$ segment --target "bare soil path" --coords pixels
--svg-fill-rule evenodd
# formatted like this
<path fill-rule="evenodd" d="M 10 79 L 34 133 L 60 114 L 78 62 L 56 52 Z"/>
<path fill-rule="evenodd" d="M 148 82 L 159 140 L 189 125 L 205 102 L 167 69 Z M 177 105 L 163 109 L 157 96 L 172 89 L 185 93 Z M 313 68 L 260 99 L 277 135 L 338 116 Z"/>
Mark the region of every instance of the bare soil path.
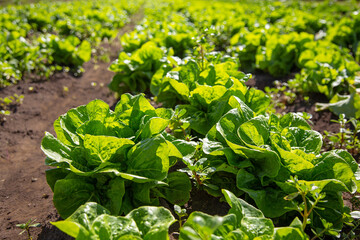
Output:
<path fill-rule="evenodd" d="M 15 224 L 24 223 L 31 219 L 36 219 L 42 227 L 31 229 L 33 239 L 59 240 L 72 239 L 60 233 L 48 222 L 58 220 L 58 216 L 52 202 L 52 193 L 46 182 L 45 175 L 46 167 L 44 163 L 45 156 L 40 149 L 41 141 L 46 130 L 54 134 L 52 123 L 61 115 L 65 113 L 71 108 L 85 104 L 95 99 L 102 99 L 110 105 L 115 104 L 116 100 L 107 87 L 114 73 L 107 70 L 110 64 L 101 62 L 96 63 L 92 60 L 84 65 L 85 73 L 79 78 L 73 77 L 66 73 L 56 73 L 49 81 L 39 82 L 24 81 L 17 85 L 0 90 L 0 97 L 5 97 L 13 94 L 24 95 L 24 103 L 14 108 L 12 114 L 7 117 L 7 121 L 0 126 L 0 240 L 28 239 L 26 233 L 19 236 L 21 229 L 17 228 Z M 137 22 L 142 18 L 143 14 L 140 12 L 132 17 L 131 22 L 120 31 L 119 35 L 132 30 Z M 112 60 L 117 57 L 121 47 L 117 38 L 113 44 L 109 44 L 103 47 L 110 49 L 110 56 Z M 31 92 L 28 87 L 34 88 Z"/>

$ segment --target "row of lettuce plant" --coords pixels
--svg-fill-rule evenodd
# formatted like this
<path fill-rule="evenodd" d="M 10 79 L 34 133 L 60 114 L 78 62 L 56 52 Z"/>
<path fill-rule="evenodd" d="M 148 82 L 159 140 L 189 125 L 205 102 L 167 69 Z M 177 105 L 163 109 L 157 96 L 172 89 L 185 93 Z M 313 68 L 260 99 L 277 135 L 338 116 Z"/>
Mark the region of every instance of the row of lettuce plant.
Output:
<path fill-rule="evenodd" d="M 121 217 L 110 215 L 108 210 L 93 202 L 89 202 L 81 206 L 75 213 L 65 220 L 53 224 L 76 239 L 91 239 L 91 238 L 104 239 L 168 239 L 168 228 L 175 220 L 170 211 L 162 207 L 156 207 L 146 206 L 135 209 L 125 216 Z M 218 216 L 211 216 L 201 212 L 194 212 L 193 211 L 180 231 L 179 239 L 267 239 L 307 239 L 301 228 L 301 222 L 296 218 L 289 227 L 274 227 L 273 222 L 269 219 L 264 217 L 263 213 L 241 199 L 237 198 L 234 194 L 226 190 L 222 190 L 227 202 L 231 207 L 228 214 L 222 217 Z"/>
<path fill-rule="evenodd" d="M 77 74 L 81 72 L 83 63 L 89 61 L 92 53 L 92 49 L 105 39 L 111 40 L 115 38 L 119 29 L 129 22 L 129 16 L 137 11 L 141 5 L 141 1 L 134 1 L 130 3 L 126 1 L 109 1 L 98 2 L 77 1 L 69 2 L 42 2 L 34 4 L 18 5 L 9 5 L 0 9 L 0 76 L 0 87 L 4 87 L 15 83 L 22 79 L 25 73 L 33 73 L 38 76 L 48 77 L 56 71 L 66 68 L 70 68 Z"/>
<path fill-rule="evenodd" d="M 47 157 L 46 164 L 57 168 L 46 171 L 47 180 L 54 193 L 54 204 L 61 216 L 68 219 L 58 225 L 60 229 L 79 239 L 88 239 L 103 234 L 103 239 L 116 239 L 130 235 L 145 239 L 167 239 L 166 230 L 172 222 L 171 217 L 166 217 L 167 223 L 158 225 L 148 212 L 161 212 L 160 221 L 165 210 L 156 208 L 142 208 L 142 206 L 158 206 L 160 197 L 172 204 L 182 205 L 188 202 L 193 183 L 217 198 L 222 196 L 223 188 L 259 207 L 256 215 L 237 214 L 231 209 L 229 215 L 222 217 L 214 217 L 201 213 L 194 213 L 180 230 L 180 239 L 205 239 L 210 237 L 218 239 L 236 238 L 240 236 L 251 239 L 258 237 L 265 239 L 306 239 L 307 235 L 320 236 L 325 234 L 338 235 L 344 224 L 352 221 L 350 210 L 343 205 L 342 192 L 355 193 L 359 184 L 359 166 L 350 154 L 340 149 L 320 154 L 322 135 L 312 130 L 307 122 L 299 114 L 291 113 L 281 116 L 265 113 L 270 101 L 262 91 L 248 88 L 243 84 L 250 76 L 236 71 L 236 64 L 230 60 L 204 65 L 199 61 L 189 59 L 178 67 L 173 68 L 152 83 L 153 89 L 158 89 L 158 100 L 164 100 L 163 104 L 173 108 L 154 108 L 143 95 L 123 94 L 114 111 L 110 110 L 108 105 L 97 99 L 86 105 L 71 110 L 54 122 L 57 139 L 48 132 L 42 141 L 42 148 Z M 83 224 L 84 210 L 93 207 L 101 212 L 97 215 L 91 212 L 92 220 Z M 274 229 L 275 224 L 279 226 L 290 226 L 283 230 Z M 180 161 L 187 166 L 180 169 L 176 163 Z M 230 206 L 239 208 L 239 203 L 230 202 Z M 93 204 L 82 206 L 88 202 L 95 202 L 103 207 Z M 132 232 L 126 231 L 128 224 L 132 226 Z M 125 213 L 126 217 L 117 217 Z"/>
<path fill-rule="evenodd" d="M 190 192 L 194 185 L 217 197 L 225 197 L 231 208 L 228 215 L 221 217 L 198 212 L 192 213 L 180 230 L 180 239 L 310 239 L 315 239 L 327 235 L 339 236 L 344 225 L 349 223 L 360 213 L 351 211 L 343 203 L 342 192 L 356 193 L 360 182 L 359 166 L 348 152 L 339 150 L 320 153 L 322 145 L 322 135 L 312 129 L 300 114 L 290 113 L 282 116 L 268 113 L 270 99 L 261 91 L 246 87 L 245 83 L 251 76 L 238 71 L 238 57 L 230 57 L 218 52 L 206 51 L 221 42 L 226 47 L 228 40 L 219 37 L 224 28 L 219 27 L 221 23 L 200 11 L 210 10 L 201 2 L 195 5 L 196 15 L 183 4 L 178 5 L 163 1 L 154 8 L 145 8 L 149 17 L 133 32 L 122 38 L 124 50 L 109 69 L 117 73 L 109 87 L 120 94 L 125 91 L 139 92 L 150 91 L 161 107 L 155 109 L 143 95 L 122 94 L 113 112 L 103 101 L 95 100 L 86 105 L 71 110 L 55 121 L 54 126 L 57 138 L 47 133 L 42 142 L 42 148 L 47 157 L 46 164 L 55 168 L 46 171 L 47 180 L 54 193 L 54 205 L 65 220 L 54 224 L 69 235 L 79 239 L 168 239 L 168 229 L 175 219 L 164 207 L 155 207 L 164 199 L 172 205 L 184 205 L 190 199 Z M 300 35 L 304 43 L 309 42 L 310 47 L 304 47 L 304 51 L 309 50 L 314 42 L 305 34 L 287 34 L 295 42 L 289 59 L 299 53 L 297 47 L 303 48 L 302 43 L 296 43 Z M 205 22 L 212 23 L 202 36 L 194 38 L 194 32 Z M 307 52 L 301 59 L 301 64 L 312 66 L 318 62 L 308 57 L 312 53 Z M 238 29 L 225 30 L 233 36 L 241 27 L 241 22 Z M 273 16 L 271 21 L 278 22 L 284 16 Z M 160 14 L 156 11 L 160 6 L 168 14 Z M 200 23 L 195 19 L 201 16 L 208 16 Z M 326 58 L 326 51 L 318 50 L 325 56 L 317 58 Z M 339 54 L 338 64 L 344 64 Z M 276 43 L 280 35 L 273 35 Z M 330 48 L 339 49 L 334 44 Z M 273 47 L 278 50 L 281 44 Z M 275 64 L 274 69 L 281 68 Z"/>
<path fill-rule="evenodd" d="M 127 55 L 131 55 L 140 49 L 143 44 L 150 41 L 162 48 L 171 49 L 174 56 L 182 58 L 193 55 L 199 43 L 199 34 L 205 38 L 210 49 L 224 52 L 240 60 L 240 69 L 249 72 L 259 69 L 268 72 L 275 77 L 287 75 L 292 72 L 301 70 L 290 83 L 290 87 L 305 94 L 316 92 L 323 94 L 329 99 L 331 104 L 319 105 L 319 109 L 329 109 L 336 114 L 346 113 L 348 118 L 360 116 L 360 109 L 357 103 L 360 97 L 356 90 L 359 86 L 358 76 L 360 68 L 356 60 L 358 34 L 356 29 L 350 27 L 355 25 L 358 20 L 358 15 L 354 8 L 341 6 L 335 4 L 332 18 L 320 13 L 323 9 L 321 4 L 307 6 L 294 4 L 295 12 L 291 11 L 287 8 L 288 3 L 261 2 L 236 4 L 219 3 L 215 2 L 210 4 L 198 1 L 187 4 L 182 3 L 173 4 L 164 2 L 155 8 L 159 11 L 148 10 L 144 21 L 132 32 L 122 37 L 122 44 Z M 332 19 L 342 19 L 341 15 L 345 10 L 349 14 L 345 19 L 337 22 Z M 117 78 L 111 89 L 115 91 L 120 91 L 113 86 L 119 84 Z M 166 12 L 170 14 L 161 15 L 157 12 Z"/>

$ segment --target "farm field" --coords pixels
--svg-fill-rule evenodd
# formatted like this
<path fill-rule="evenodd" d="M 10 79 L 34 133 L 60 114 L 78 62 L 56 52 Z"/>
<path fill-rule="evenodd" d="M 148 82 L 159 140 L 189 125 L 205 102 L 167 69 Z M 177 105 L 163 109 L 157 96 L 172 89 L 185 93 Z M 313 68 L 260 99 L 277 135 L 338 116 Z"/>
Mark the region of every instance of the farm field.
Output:
<path fill-rule="evenodd" d="M 78 1 L 38 2 L 30 4 L 4 5 L 0 10 L 0 235 L 1 240 L 20 239 L 281 239 L 360 239 L 360 47 L 360 4 L 356 1 L 193 1 L 147 0 L 125 1 Z"/>

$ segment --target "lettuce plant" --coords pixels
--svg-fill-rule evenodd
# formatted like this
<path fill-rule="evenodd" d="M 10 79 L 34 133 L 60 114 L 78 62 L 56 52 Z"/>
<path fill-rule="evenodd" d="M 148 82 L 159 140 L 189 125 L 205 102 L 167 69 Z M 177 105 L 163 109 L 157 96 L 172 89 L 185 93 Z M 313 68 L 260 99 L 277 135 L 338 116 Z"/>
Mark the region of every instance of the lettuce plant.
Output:
<path fill-rule="evenodd" d="M 70 67 L 77 74 L 81 72 L 83 63 L 89 61 L 91 56 L 92 48 L 106 38 L 110 40 L 116 37 L 119 28 L 123 27 L 125 23 L 129 21 L 129 15 L 135 12 L 141 5 L 141 0 L 129 3 L 123 0 L 119 1 L 110 0 L 98 3 L 82 1 L 70 2 L 66 3 L 62 2 L 44 2 L 40 3 L 4 6 L 0 10 L 0 87 L 4 87 L 16 83 L 23 78 L 24 74 L 31 73 L 25 77 L 43 77 L 47 78 L 56 71 L 60 70 L 64 67 Z M 72 10 L 77 8 L 77 12 Z"/>
<path fill-rule="evenodd" d="M 70 216 L 65 220 L 52 223 L 62 231 L 78 240 L 103 239 L 113 240 L 128 239 L 151 239 L 164 240 L 169 239 L 168 233 L 168 229 L 175 220 L 170 211 L 162 207 L 143 206 L 133 210 L 125 216 L 112 216 L 107 209 L 94 202 L 90 202 L 81 206 Z M 180 229 L 179 239 L 183 240 L 194 239 L 192 240 L 209 239 L 250 239 L 301 240 L 309 239 L 299 226 L 299 219 L 295 218 L 289 227 L 275 227 L 271 219 L 265 218 L 262 212 L 243 200 L 237 198 L 231 191 L 223 190 L 222 192 L 231 208 L 226 216 L 213 216 L 200 212 L 195 212 L 191 213 L 185 224 Z"/>
<path fill-rule="evenodd" d="M 57 167 L 46 171 L 47 180 L 54 193 L 54 204 L 60 214 L 64 218 L 68 217 L 81 205 L 89 201 L 95 201 L 105 206 L 114 215 L 130 212 L 135 206 L 148 205 L 157 205 L 159 196 L 164 198 L 175 204 L 184 204 L 189 198 L 190 182 L 186 174 L 177 172 L 168 173 L 169 169 L 182 155 L 175 146 L 161 135 L 167 127 L 173 112 L 169 109 L 159 108 L 155 110 L 142 95 L 133 96 L 124 94 L 116 107 L 115 111 L 111 111 L 108 105 L 100 100 L 94 100 L 86 105 L 70 110 L 55 121 L 54 126 L 57 138 L 46 132 L 41 148 L 47 156 L 46 165 Z"/>
<path fill-rule="evenodd" d="M 227 104 L 229 97 L 234 95 L 240 98 L 244 101 L 257 113 L 264 113 L 270 102 L 269 98 L 261 91 L 252 88 L 248 89 L 244 84 L 251 76 L 237 71 L 237 64 L 229 60 L 222 63 L 213 64 L 208 62 L 203 70 L 195 60 L 189 60 L 186 64 L 173 69 L 161 77 L 153 77 L 150 88 L 151 92 L 156 96 L 156 100 L 162 103 L 166 106 L 174 107 L 178 103 L 183 103 L 175 108 L 187 110 L 183 118 L 189 117 L 190 128 L 203 135 L 205 135 L 209 130 L 219 119 L 225 112 L 232 108 Z"/>
<path fill-rule="evenodd" d="M 53 223 L 51 223 L 61 230 L 77 240 L 104 239 L 108 240 L 135 239 L 133 240 L 150 239 L 155 239 L 164 240 L 169 239 L 168 234 L 168 229 L 175 220 L 170 211 L 162 207 L 143 206 L 133 210 L 125 216 L 117 216 L 111 215 L 107 209 L 94 202 L 88 202 L 80 207 L 70 216 L 66 220 Z"/>
<path fill-rule="evenodd" d="M 74 36 L 70 36 L 64 39 L 60 39 L 57 35 L 44 35 L 38 41 L 42 43 L 42 47 L 50 49 L 51 54 L 53 63 L 62 66 L 67 66 L 73 69 L 79 69 L 83 64 L 91 59 L 91 46 L 89 42 L 85 40 L 82 41 L 78 38 Z"/>
<path fill-rule="evenodd" d="M 230 41 L 232 47 L 231 50 L 239 59 L 240 63 L 240 66 L 243 71 L 249 72 L 254 70 L 256 66 L 255 67 L 256 59 L 256 55 L 258 48 L 265 45 L 266 40 L 266 36 L 265 32 L 259 29 L 251 32 L 245 29 L 238 33 L 233 36 Z"/>
<path fill-rule="evenodd" d="M 262 212 L 243 200 L 237 197 L 231 192 L 226 190 L 222 190 L 223 193 L 227 202 L 231 207 L 227 215 L 222 217 L 218 216 L 213 216 L 200 212 L 193 212 L 180 230 L 180 240 L 201 239 L 250 239 L 248 240 L 257 239 L 294 240 L 303 240 L 308 239 L 306 235 L 298 225 L 298 221 L 297 217 L 289 227 L 275 227 L 271 219 L 265 217 Z"/>
<path fill-rule="evenodd" d="M 152 12 L 148 9 L 146 17 L 140 25 L 136 26 L 135 30 L 129 33 L 125 34 L 121 37 L 121 42 L 125 52 L 133 52 L 141 47 L 145 43 L 150 41 L 155 43 L 159 47 L 164 47 L 173 51 L 175 56 L 183 58 L 187 55 L 196 44 L 194 37 L 197 33 L 193 25 L 186 16 L 180 13 L 176 12 L 177 8 L 181 9 L 182 5 L 178 2 L 176 5 L 169 6 L 169 3 L 163 2 L 157 4 L 156 8 L 160 8 L 162 10 L 157 10 Z M 164 13 L 159 16 L 158 12 Z"/>
<path fill-rule="evenodd" d="M 304 33 L 299 34 L 297 33 L 291 33 L 282 35 L 274 34 L 270 35 L 267 39 L 264 47 L 258 49 L 256 56 L 256 67 L 262 70 L 267 71 L 273 76 L 277 77 L 282 76 L 289 74 L 292 69 L 296 66 L 299 55 L 300 50 L 302 45 L 307 42 L 312 40 L 312 36 L 308 34 Z"/>
<path fill-rule="evenodd" d="M 128 89 L 133 92 L 142 92 L 146 91 L 149 87 L 151 79 L 155 72 L 159 69 L 165 64 L 171 65 L 177 62 L 166 56 L 164 50 L 156 46 L 155 42 L 148 42 L 139 48 L 139 49 L 132 53 L 121 52 L 118 59 L 113 62 L 109 68 L 112 71 L 116 73 L 108 87 L 111 89 L 111 90 L 120 94 L 125 90 Z"/>
<path fill-rule="evenodd" d="M 237 187 L 253 199 L 259 209 L 268 217 L 275 218 L 287 215 L 293 215 L 293 210 L 297 210 L 292 202 L 285 199 L 287 195 L 298 192 L 291 182 L 291 178 L 296 176 L 301 184 L 314 187 L 319 192 L 325 195 L 324 202 L 318 204 L 318 208 L 310 214 L 312 228 L 323 228 L 322 220 L 329 222 L 337 229 L 341 229 L 347 210 L 343 205 L 342 192 L 356 192 L 359 181 L 358 175 L 359 171 L 359 166 L 350 154 L 343 150 L 337 150 L 321 153 L 322 137 L 320 133 L 313 131 L 305 120 L 296 114 L 290 113 L 280 117 L 272 114 L 268 116 L 257 115 L 239 99 L 232 96 L 229 101 L 234 108 L 223 115 L 213 128 L 208 132 L 203 148 L 205 153 L 216 156 L 226 156 L 229 165 L 238 168 L 236 177 Z M 295 198 L 298 204 L 302 205 L 303 199 Z"/>

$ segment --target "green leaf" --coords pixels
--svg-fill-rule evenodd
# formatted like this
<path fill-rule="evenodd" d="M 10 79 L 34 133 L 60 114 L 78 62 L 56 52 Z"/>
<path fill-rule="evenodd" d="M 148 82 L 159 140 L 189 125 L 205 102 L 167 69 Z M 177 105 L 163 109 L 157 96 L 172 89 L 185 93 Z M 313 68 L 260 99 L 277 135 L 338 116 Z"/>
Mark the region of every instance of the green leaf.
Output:
<path fill-rule="evenodd" d="M 120 138 L 109 136 L 94 136 L 86 134 L 84 140 L 84 147 L 88 156 L 87 160 L 89 165 L 97 166 L 103 163 L 112 161 L 121 162 L 125 160 L 124 157 L 125 151 L 136 143 L 128 139 L 124 138 Z"/>
<path fill-rule="evenodd" d="M 118 217 L 106 214 L 103 214 L 94 220 L 91 226 L 92 237 L 98 237 L 98 239 L 112 239 L 116 240 L 121 239 L 141 239 L 141 235 L 139 230 L 134 220 L 123 217 Z"/>
<path fill-rule="evenodd" d="M 241 225 L 240 229 L 246 233 L 251 239 L 258 237 L 262 237 L 272 238 L 272 237 L 274 233 L 274 227 L 273 222 L 269 219 L 265 218 L 251 217 L 244 217 L 241 221 Z"/>
<path fill-rule="evenodd" d="M 98 204 L 94 202 L 89 202 L 81 206 L 70 216 L 65 220 L 68 221 L 73 221 L 78 223 L 82 225 L 87 229 L 90 229 L 91 223 L 99 216 L 103 214 L 109 214 L 109 211 L 105 208 Z"/>
<path fill-rule="evenodd" d="M 303 118 L 299 115 L 295 113 L 288 113 L 286 114 L 280 118 L 280 124 L 283 128 L 290 127 L 297 127 L 304 130 L 309 130 L 311 129 L 309 125 L 304 118 Z"/>
<path fill-rule="evenodd" d="M 241 141 L 236 133 L 239 126 L 243 123 L 249 119 L 240 113 L 238 109 L 232 109 L 223 116 L 216 125 L 216 129 L 218 133 L 224 138 L 228 144 L 230 142 L 236 144 L 241 144 Z"/>
<path fill-rule="evenodd" d="M 120 213 L 121 208 L 122 204 L 122 200 L 125 193 L 125 182 L 122 178 L 118 177 L 113 179 L 109 182 L 109 186 L 106 192 L 106 195 L 109 200 L 108 205 L 104 205 L 110 210 L 111 214 L 115 215 L 119 215 Z"/>
<path fill-rule="evenodd" d="M 348 189 L 348 191 L 352 193 L 356 192 L 357 187 L 356 185 L 354 173 L 356 172 L 357 168 L 355 160 L 348 154 L 343 154 L 343 151 L 331 151 L 325 153 L 320 157 L 316 161 L 317 163 L 314 167 L 311 172 L 311 176 L 309 180 L 314 180 L 333 179 L 338 180 L 345 184 Z"/>
<path fill-rule="evenodd" d="M 98 203 L 90 202 L 78 207 L 75 212 L 64 221 L 53 222 L 52 225 L 54 225 L 62 231 L 73 237 L 77 239 L 85 239 L 90 237 L 90 231 L 92 222 L 100 215 L 108 213 L 108 210 L 97 204 Z"/>
<path fill-rule="evenodd" d="M 161 194 L 161 197 L 165 198 L 167 200 L 172 204 L 183 205 L 189 201 L 190 197 L 190 192 L 192 188 L 192 186 L 189 178 L 186 173 L 180 172 L 173 172 L 168 174 L 167 181 L 165 182 L 169 185 L 165 187 L 159 187 L 158 189 Z"/>
<path fill-rule="evenodd" d="M 223 189 L 222 192 L 224 195 L 227 202 L 230 206 L 231 208 L 228 213 L 229 214 L 235 214 L 235 215 L 237 219 L 237 226 L 240 227 L 243 217 L 252 217 L 263 218 L 264 216 L 261 211 L 252 206 L 243 200 L 239 198 L 237 198 L 234 194 L 227 190 Z"/>
<path fill-rule="evenodd" d="M 79 136 L 77 136 L 76 132 L 79 127 L 87 121 L 89 120 L 88 114 L 85 105 L 75 108 L 70 110 L 65 114 L 59 117 L 54 123 L 54 129 L 56 133 L 58 139 L 65 144 L 69 145 L 73 145 L 74 144 L 78 145 L 80 144 L 79 140 Z"/>
<path fill-rule="evenodd" d="M 57 139 L 51 134 L 47 132 L 46 132 L 41 144 L 41 148 L 45 155 L 54 161 L 58 163 L 60 163 L 64 162 L 70 164 L 71 164 L 72 160 L 71 154 L 72 154 L 71 150 L 73 150 L 71 148 L 65 145 Z"/>
<path fill-rule="evenodd" d="M 51 224 L 55 226 L 63 232 L 70 236 L 74 238 L 76 238 L 79 236 L 85 237 L 89 237 L 89 231 L 82 227 L 79 223 L 68 221 L 59 221 L 57 222 L 51 222 Z"/>
<path fill-rule="evenodd" d="M 290 201 L 287 201 L 283 198 L 287 195 L 283 191 L 276 189 L 268 187 L 263 187 L 262 190 L 254 190 L 241 187 L 240 189 L 247 193 L 255 202 L 257 207 L 262 211 L 265 216 L 273 218 L 275 217 L 279 217 L 287 212 L 291 211 L 293 206 Z"/>
<path fill-rule="evenodd" d="M 285 200 L 292 200 L 298 197 L 299 195 L 299 193 L 297 192 L 293 192 L 295 193 L 292 193 L 284 197 Z"/>
<path fill-rule="evenodd" d="M 62 179 L 55 182 L 54 193 L 53 201 L 55 206 L 59 213 L 62 218 L 66 218 L 73 214 L 77 208 L 91 200 L 94 195 L 95 190 L 93 185 L 88 183 L 84 180 L 80 179 Z"/>
<path fill-rule="evenodd" d="M 318 132 L 311 130 L 305 130 L 298 128 L 290 127 L 292 128 L 285 129 L 289 131 L 282 131 L 284 132 L 288 135 L 292 135 L 295 141 L 291 141 L 291 147 L 296 148 L 294 147 L 298 147 L 302 149 L 307 153 L 312 153 L 316 154 L 320 153 L 321 148 L 323 144 L 322 139 L 322 135 Z M 282 133 L 282 136 L 286 134 Z"/>
<path fill-rule="evenodd" d="M 105 119 L 105 118 L 109 116 L 110 112 L 108 104 L 101 100 L 93 100 L 86 105 L 86 109 L 88 114 L 89 120 L 98 120 L 103 122 Z"/>
<path fill-rule="evenodd" d="M 279 228 L 275 228 L 274 240 L 307 240 L 308 238 L 306 234 L 299 229 L 298 228 L 288 227 L 281 227 Z"/>
<path fill-rule="evenodd" d="M 171 156 L 171 152 L 169 152 L 172 144 L 163 139 L 163 138 L 159 136 L 157 137 L 143 140 L 130 149 L 128 153 L 128 173 L 142 176 L 153 179 L 159 180 L 163 180 L 167 175 L 170 166 L 170 162 L 169 157 Z"/>
<path fill-rule="evenodd" d="M 303 153 L 305 154 L 299 154 L 300 150 L 299 151 L 293 150 L 287 151 L 280 147 L 283 144 L 289 144 L 278 134 L 275 133 L 271 135 L 271 140 L 272 144 L 275 148 L 278 151 L 283 163 L 287 170 L 294 174 L 299 175 L 303 175 L 312 170 L 314 166 L 310 161 L 302 156 L 307 154 Z"/>
<path fill-rule="evenodd" d="M 152 192 L 156 191 L 154 189 L 157 185 L 161 185 L 154 181 L 153 182 L 141 183 L 131 183 L 131 188 L 127 191 L 131 191 L 132 197 L 132 202 L 134 207 L 143 206 L 154 206 L 159 205 L 159 200 L 157 196 Z M 164 184 L 166 183 L 162 184 L 162 185 L 166 185 Z"/>
<path fill-rule="evenodd" d="M 269 137 L 270 131 L 269 133 L 268 119 L 263 116 L 258 116 L 240 125 L 240 127 L 238 131 L 238 133 L 241 139 L 248 144 L 258 146 L 262 146 L 266 144 Z"/>
<path fill-rule="evenodd" d="M 141 130 L 141 139 L 144 139 L 149 138 L 155 135 L 159 134 L 165 130 L 169 123 L 169 120 L 157 117 L 154 117 L 150 119 Z"/>
<path fill-rule="evenodd" d="M 193 106 L 197 107 L 197 106 L 201 109 L 208 109 L 210 104 L 215 101 L 219 100 L 226 92 L 228 90 L 223 86 L 204 86 L 200 85 L 195 88 L 190 94 L 190 104 Z"/>
<path fill-rule="evenodd" d="M 226 237 L 227 237 L 229 233 L 237 229 L 237 217 L 233 214 L 229 214 L 225 216 L 224 215 L 222 225 L 218 227 L 214 233 L 215 236 Z"/>
<path fill-rule="evenodd" d="M 184 82 L 189 88 L 190 89 L 192 90 L 192 86 L 194 86 L 197 81 L 198 83 L 198 78 L 200 74 L 200 70 L 197 63 L 193 60 L 189 60 L 183 67 L 182 65 L 180 72 L 179 70 L 179 75 L 180 81 Z"/>
<path fill-rule="evenodd" d="M 328 109 L 335 114 L 339 116 L 341 114 L 345 114 L 346 118 L 359 118 L 360 116 L 360 96 L 358 92 L 352 87 L 350 87 L 350 95 L 340 95 L 338 94 L 333 97 L 330 101 L 330 103 L 317 104 L 316 106 L 316 110 L 318 111 L 322 111 L 323 110 Z"/>
<path fill-rule="evenodd" d="M 138 228 L 141 232 L 141 235 L 144 240 L 159 239 L 168 239 L 168 229 L 175 220 L 170 211 L 162 207 L 149 207 L 143 206 L 145 207 L 140 207 L 130 212 L 125 218 L 132 219 L 135 221 Z"/>
<path fill-rule="evenodd" d="M 266 149 L 251 145 L 247 145 L 246 147 L 228 142 L 228 144 L 235 153 L 240 155 L 240 156 L 250 160 L 253 166 L 257 169 L 255 174 L 262 180 L 265 176 L 272 178 L 277 176 L 281 166 L 280 159 L 277 153 L 271 150 Z"/>
<path fill-rule="evenodd" d="M 56 168 L 52 169 L 47 169 L 45 173 L 46 175 L 46 179 L 48 184 L 52 190 L 53 192 L 56 181 L 65 178 L 70 172 L 70 171 L 66 169 L 59 168 Z"/>
<path fill-rule="evenodd" d="M 190 214 L 190 215 L 183 227 L 183 228 L 180 229 L 180 239 L 186 240 L 191 239 L 211 239 L 214 232 L 223 224 L 224 220 L 222 217 L 216 216 L 211 216 L 201 212 L 194 212 Z"/>
<path fill-rule="evenodd" d="M 80 59 L 84 62 L 86 62 L 90 61 L 91 57 L 91 45 L 88 41 L 84 40 L 84 42 L 83 40 L 77 50 L 78 55 Z"/>
<path fill-rule="evenodd" d="M 252 88 L 249 88 L 245 95 L 245 101 L 248 106 L 257 114 L 261 114 L 265 112 L 268 108 L 270 104 L 270 99 L 263 91 Z"/>
<path fill-rule="evenodd" d="M 116 118 L 132 128 L 136 132 L 139 128 L 142 122 L 142 118 L 146 115 L 152 117 L 157 117 L 155 109 L 144 96 L 140 94 L 133 96 L 129 94 L 122 94 L 120 100 L 117 104 L 115 108 L 115 112 Z"/>

